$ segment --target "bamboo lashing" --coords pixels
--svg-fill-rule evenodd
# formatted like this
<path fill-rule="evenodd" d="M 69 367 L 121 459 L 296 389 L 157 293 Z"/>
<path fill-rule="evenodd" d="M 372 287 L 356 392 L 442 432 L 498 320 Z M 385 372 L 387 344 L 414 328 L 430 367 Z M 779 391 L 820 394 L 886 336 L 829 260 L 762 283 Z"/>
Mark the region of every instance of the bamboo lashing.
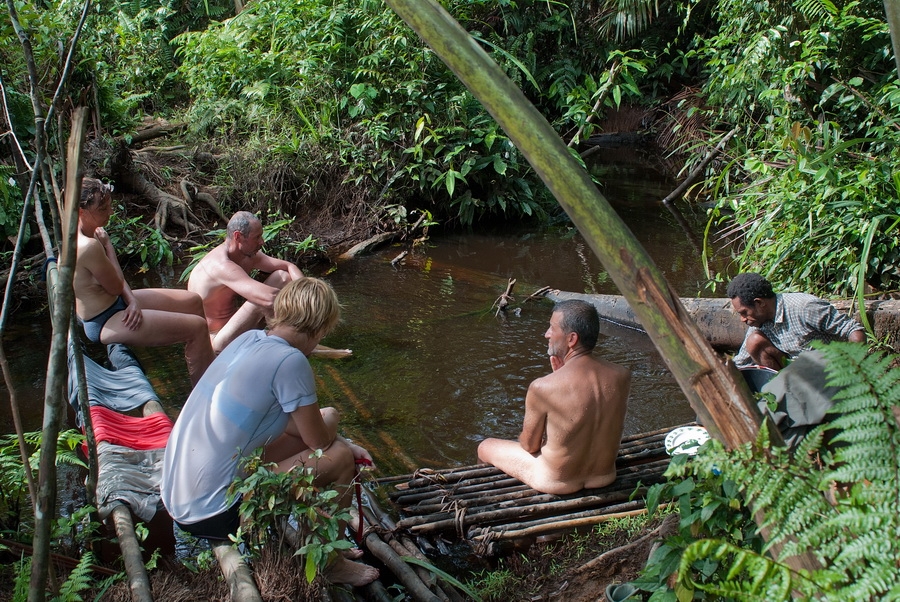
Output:
<path fill-rule="evenodd" d="M 389 488 L 388 497 L 401 511 L 401 518 L 393 524 L 397 550 L 408 533 L 418 540 L 417 549 L 434 549 L 429 537 L 451 532 L 468 541 L 478 552 L 496 548 L 491 543 L 531 538 L 600 523 L 610 519 L 646 512 L 644 498 L 648 486 L 665 481 L 663 476 L 670 459 L 663 443 L 673 427 L 623 437 L 616 461 L 617 479 L 608 486 L 561 496 L 541 493 L 487 464 L 441 469 L 421 469 L 411 474 L 377 480 L 375 484 Z M 442 544 L 438 537 L 434 543 Z"/>

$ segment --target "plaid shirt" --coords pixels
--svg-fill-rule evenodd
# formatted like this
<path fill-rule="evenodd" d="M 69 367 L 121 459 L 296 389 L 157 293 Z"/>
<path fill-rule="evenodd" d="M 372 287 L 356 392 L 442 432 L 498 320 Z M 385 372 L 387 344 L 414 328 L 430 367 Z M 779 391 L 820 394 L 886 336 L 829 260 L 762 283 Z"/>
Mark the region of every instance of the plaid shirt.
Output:
<path fill-rule="evenodd" d="M 776 295 L 776 309 L 774 318 L 758 327 L 749 327 L 744 342 L 734 358 L 734 362 L 739 368 L 755 364 L 745 347 L 747 338 L 753 331 L 759 331 L 771 341 L 773 345 L 791 358 L 796 357 L 799 353 L 810 349 L 813 339 L 828 342 L 847 339 L 852 332 L 864 329 L 861 325 L 840 312 L 827 301 L 805 293 L 784 293 Z"/>

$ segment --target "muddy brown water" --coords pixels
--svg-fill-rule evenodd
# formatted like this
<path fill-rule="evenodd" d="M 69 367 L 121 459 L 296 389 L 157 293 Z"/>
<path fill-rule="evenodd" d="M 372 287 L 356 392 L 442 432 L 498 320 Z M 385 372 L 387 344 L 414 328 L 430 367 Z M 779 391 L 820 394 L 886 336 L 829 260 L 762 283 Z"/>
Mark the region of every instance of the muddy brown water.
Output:
<path fill-rule="evenodd" d="M 336 405 L 343 413 L 343 434 L 370 448 L 382 475 L 405 473 L 424 466 L 437 468 L 475 463 L 477 442 L 488 436 L 517 438 L 523 417 L 524 396 L 529 382 L 550 370 L 544 335 L 552 307 L 547 301 L 522 301 L 542 286 L 582 292 L 618 293 L 599 261 L 572 227 L 563 224 L 536 231 L 511 227 L 497 233 L 445 234 L 433 227 L 429 241 L 411 250 L 400 265 L 390 263 L 405 247 L 393 246 L 336 266 L 321 276 L 331 281 L 344 307 L 342 323 L 322 344 L 354 350 L 353 357 L 342 360 L 313 360 L 321 405 Z M 603 192 L 648 251 L 676 291 L 683 296 L 707 295 L 698 244 L 705 222 L 704 210 L 683 205 L 680 220 L 658 202 L 676 185 L 645 166 L 634 162 L 593 169 L 606 185 Z M 626 435 L 692 421 L 694 412 L 648 338 L 642 333 L 603 323 L 596 354 L 631 369 L 633 380 L 625 429 Z M 4 340 L 27 429 L 40 429 L 50 329 L 46 311 L 14 316 Z M 173 348 L 137 350 L 164 405 L 176 416 L 190 389 L 180 349 Z M 131 286 L 178 286 L 174 273 L 130 276 Z M 517 279 L 511 311 L 498 315 L 492 306 L 511 278 Z M 14 432 L 7 402 L 0 409 L 0 429 Z"/>

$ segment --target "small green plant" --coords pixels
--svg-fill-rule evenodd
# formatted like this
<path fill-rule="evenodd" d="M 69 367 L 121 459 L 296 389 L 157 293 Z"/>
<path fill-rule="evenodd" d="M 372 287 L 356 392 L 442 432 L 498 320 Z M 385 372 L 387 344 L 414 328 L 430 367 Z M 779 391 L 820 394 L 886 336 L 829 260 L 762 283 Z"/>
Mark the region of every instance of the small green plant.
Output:
<path fill-rule="evenodd" d="M 738 485 L 719 471 L 700 466 L 692 456 L 674 455 L 665 475 L 668 482 L 651 486 L 647 495 L 647 509 L 656 509 L 664 499 L 679 511 L 679 532 L 664 541 L 649 559 L 642 575 L 634 584 L 639 588 L 653 593 L 650 599 L 673 602 L 681 595 L 677 589 L 673 593 L 670 587 L 670 577 L 678 571 L 685 550 L 695 541 L 706 538 L 718 538 L 740 546 L 758 551 L 762 549 L 762 540 L 758 536 L 750 515 L 740 499 Z M 717 562 L 702 558 L 689 568 L 707 579 L 726 569 Z M 717 443 L 710 442 L 701 448 L 701 453 Z"/>
<path fill-rule="evenodd" d="M 202 550 L 194 556 L 182 560 L 183 566 L 193 573 L 197 574 L 211 570 L 216 566 L 217 561 L 215 555 L 212 550 L 208 549 Z"/>
<path fill-rule="evenodd" d="M 159 230 L 142 222 L 141 217 L 127 218 L 121 218 L 114 214 L 110 219 L 107 229 L 112 244 L 121 260 L 135 259 L 141 262 L 140 271 L 145 272 L 151 268 L 163 264 L 171 266 L 173 262 L 173 253 L 169 243 Z"/>
<path fill-rule="evenodd" d="M 516 595 L 520 590 L 522 580 L 507 568 L 503 568 L 490 571 L 485 570 L 476 574 L 474 579 L 470 581 L 469 588 L 479 592 L 483 599 L 487 601 L 504 601 L 514 599 Z"/>
<path fill-rule="evenodd" d="M 262 546 L 276 544 L 290 526 L 298 532 L 301 545 L 296 554 L 305 557 L 304 570 L 308 582 L 312 583 L 318 572 L 322 571 L 339 551 L 353 546 L 342 536 L 341 528 L 350 518 L 350 512 L 337 504 L 338 491 L 331 489 L 321 490 L 314 485 L 314 465 L 322 456 L 322 450 L 317 450 L 311 455 L 307 465 L 300 465 L 287 472 L 275 472 L 275 465 L 262 462 L 258 451 L 243 462 L 245 476 L 235 480 L 229 490 L 230 501 L 241 497 L 240 512 L 242 525 L 237 538 L 247 544 L 257 554 Z"/>

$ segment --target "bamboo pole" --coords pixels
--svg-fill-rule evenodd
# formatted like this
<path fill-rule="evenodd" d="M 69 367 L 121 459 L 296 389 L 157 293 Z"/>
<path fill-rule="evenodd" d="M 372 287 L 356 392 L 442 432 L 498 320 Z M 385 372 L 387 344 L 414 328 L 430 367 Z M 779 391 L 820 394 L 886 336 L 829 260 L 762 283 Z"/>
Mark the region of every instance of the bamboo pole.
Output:
<path fill-rule="evenodd" d="M 427 488 L 438 490 L 449 484 L 465 480 L 472 482 L 477 478 L 483 478 L 485 483 L 493 479 L 504 478 L 504 473 L 489 464 L 478 464 L 469 466 L 443 469 L 423 469 L 414 473 L 379 478 L 374 481 L 377 486 L 395 485 L 395 490 L 388 492 L 388 496 L 394 500 L 410 495 L 412 491 Z M 665 453 L 662 443 L 669 432 L 677 427 L 691 425 L 697 423 L 687 423 L 685 424 L 652 431 L 623 437 L 616 463 L 626 463 L 632 459 L 629 454 L 636 450 L 649 454 L 653 452 Z"/>
<path fill-rule="evenodd" d="M 420 490 L 416 493 L 395 499 L 394 502 L 402 506 L 437 496 L 439 497 L 452 495 L 455 496 L 473 493 L 479 493 L 487 491 L 510 490 L 520 489 L 527 486 L 516 479 L 503 475 L 505 478 L 495 481 L 470 485 L 456 486 L 449 488 L 436 487 Z"/>
<path fill-rule="evenodd" d="M 382 539 L 401 557 L 409 555 L 413 556 L 417 558 L 424 559 L 424 555 L 416 549 L 416 551 L 412 553 L 396 535 L 394 521 L 384 513 L 380 509 L 371 505 L 362 507 L 364 518 L 372 525 L 381 526 L 385 531 Z M 414 565 L 413 570 L 427 587 L 433 588 L 437 585 L 434 576 L 420 567 Z M 371 502 L 371 495 L 368 500 Z"/>
<path fill-rule="evenodd" d="M 484 506 L 505 501 L 514 501 L 520 504 L 542 494 L 527 486 L 523 485 L 520 490 L 505 494 L 485 496 L 481 494 L 473 494 L 464 498 L 457 496 L 449 497 L 445 499 L 435 498 L 425 500 L 413 506 L 403 507 L 404 511 L 410 514 L 429 514 L 447 511 L 449 507 L 456 506 L 470 508 Z"/>
<path fill-rule="evenodd" d="M 527 538 L 559 531 L 568 531 L 587 526 L 597 525 L 610 520 L 646 514 L 646 507 L 632 510 L 583 518 L 567 521 L 563 521 L 538 525 L 517 530 L 492 531 L 488 534 L 479 535 L 476 539 L 480 541 L 487 537 L 497 541 Z"/>
<path fill-rule="evenodd" d="M 650 438 L 659 435 L 665 435 L 676 428 L 683 426 L 689 426 L 697 423 L 686 423 L 684 424 L 671 427 L 667 427 L 647 432 L 637 433 L 623 437 L 622 439 L 622 443 L 631 443 L 638 440 Z"/>
<path fill-rule="evenodd" d="M 38 498 L 35 508 L 35 528 L 33 545 L 35 553 L 35 559 L 29 585 L 28 602 L 42 602 L 45 597 L 45 584 L 48 573 L 47 561 L 50 550 L 50 529 L 55 519 L 56 485 L 56 444 L 61 423 L 65 415 L 65 401 L 62 394 L 66 386 L 65 382 L 68 328 L 73 306 L 72 282 L 75 263 L 74 243 L 77 224 L 77 209 L 81 186 L 80 158 L 84 137 L 85 108 L 79 108 L 74 112 L 68 148 L 70 170 L 67 174 L 66 199 L 66 210 L 69 217 L 60 265 L 49 264 L 48 269 L 48 298 L 50 303 L 53 328 L 45 388 L 45 401 L 42 440 L 39 469 Z"/>
<path fill-rule="evenodd" d="M 384 538 L 399 557 L 410 556 L 425 562 L 429 562 L 424 553 L 411 541 L 407 538 L 398 536 L 393 519 L 383 511 L 371 495 L 367 495 L 368 505 L 363 506 L 364 517 L 372 525 L 378 525 L 385 529 Z M 435 575 L 423 567 L 414 566 L 413 570 L 425 586 L 433 589 L 438 597 L 444 602 L 449 602 L 456 590 L 450 587 L 450 596 L 440 585 Z"/>
<path fill-rule="evenodd" d="M 232 602 L 263 602 L 253 578 L 252 572 L 237 549 L 229 542 L 224 542 L 213 546 L 213 551 L 219 563 L 221 571 L 230 589 Z"/>
<path fill-rule="evenodd" d="M 504 531 L 515 531 L 537 526 L 578 521 L 582 519 L 608 515 L 613 515 L 623 512 L 645 508 L 644 500 L 635 500 L 629 501 L 625 500 L 620 503 L 602 507 L 549 516 L 534 519 L 484 526 L 485 531 L 492 530 L 497 532 Z"/>
<path fill-rule="evenodd" d="M 510 517 L 529 516 L 541 516 L 569 511 L 575 509 L 595 507 L 626 500 L 631 496 L 629 492 L 615 492 L 610 494 L 580 497 L 573 499 L 556 500 L 520 507 L 492 509 L 478 509 L 464 512 L 462 517 L 458 517 L 452 513 L 447 512 L 424 517 L 418 516 L 404 518 L 397 522 L 397 528 L 406 528 L 416 533 L 424 533 L 453 528 L 460 524 L 464 526 L 479 523 L 502 521 Z"/>
<path fill-rule="evenodd" d="M 507 487 L 492 486 L 488 484 L 471 487 L 459 484 L 455 487 L 450 489 L 430 488 L 426 490 L 398 498 L 393 501 L 408 512 L 423 513 L 425 507 L 434 504 L 450 505 L 451 503 L 475 499 L 483 502 L 487 499 L 506 496 L 510 499 L 532 495 L 540 495 L 540 493 L 514 479 L 507 479 L 513 483 Z M 617 480 L 603 488 L 584 490 L 575 494 L 569 494 L 555 498 L 560 499 L 590 495 L 594 492 L 605 492 L 629 487 L 641 479 L 651 479 L 660 477 L 669 464 L 669 457 L 665 454 L 662 458 L 636 465 L 620 467 L 617 473 Z M 485 496 L 486 491 L 492 492 L 489 496 Z"/>
<path fill-rule="evenodd" d="M 646 485 L 664 481 L 663 470 L 653 469 L 638 473 L 617 480 L 612 484 L 603 488 L 582 491 L 577 493 L 560 496 L 542 493 L 523 485 L 519 491 L 486 496 L 482 493 L 476 493 L 464 496 L 436 496 L 411 506 L 402 506 L 406 514 L 429 515 L 444 513 L 456 508 L 466 508 L 470 512 L 489 507 L 506 507 L 511 505 L 522 506 L 530 504 L 569 499 L 580 499 L 587 495 L 608 495 L 614 493 L 624 493 L 631 495 L 639 483 Z"/>
<path fill-rule="evenodd" d="M 445 495 L 460 495 L 470 492 L 492 490 L 520 486 L 521 482 L 501 473 L 494 477 L 473 480 L 469 485 L 464 481 L 446 485 L 436 484 L 425 487 L 405 490 L 399 495 L 389 496 L 393 502 L 402 505 L 410 504 L 436 496 Z"/>
<path fill-rule="evenodd" d="M 405 587 L 416 602 L 441 602 L 440 598 L 429 589 L 409 566 L 390 546 L 373 533 L 369 533 L 365 539 L 366 545 L 370 552 L 385 564 Z"/>
<path fill-rule="evenodd" d="M 379 485 L 392 484 L 398 482 L 402 482 L 406 483 L 425 476 L 429 476 L 443 475 L 479 469 L 490 468 L 495 468 L 491 465 L 482 463 L 468 466 L 439 469 L 425 468 L 421 468 L 412 473 L 393 476 L 382 477 L 374 481 Z"/>
<path fill-rule="evenodd" d="M 120 548 L 122 552 L 124 564 L 128 578 L 128 582 L 133 602 L 153 602 L 152 590 L 144 564 L 139 543 L 135 534 L 134 525 L 130 509 L 126 505 L 119 503 L 112 508 L 112 517 Z"/>
<path fill-rule="evenodd" d="M 380 505 L 375 496 L 370 494 L 367 491 L 366 499 L 367 505 L 377 519 L 377 523 L 385 529 L 391 532 L 396 531 L 396 525 L 393 519 Z"/>
<path fill-rule="evenodd" d="M 481 477 L 489 478 L 504 474 L 498 469 L 492 466 L 488 466 L 483 468 L 476 468 L 468 470 L 443 473 L 433 476 L 423 476 L 410 480 L 408 484 L 409 488 L 413 489 L 437 484 L 444 485 L 457 482 L 461 480 L 472 480 Z"/>

